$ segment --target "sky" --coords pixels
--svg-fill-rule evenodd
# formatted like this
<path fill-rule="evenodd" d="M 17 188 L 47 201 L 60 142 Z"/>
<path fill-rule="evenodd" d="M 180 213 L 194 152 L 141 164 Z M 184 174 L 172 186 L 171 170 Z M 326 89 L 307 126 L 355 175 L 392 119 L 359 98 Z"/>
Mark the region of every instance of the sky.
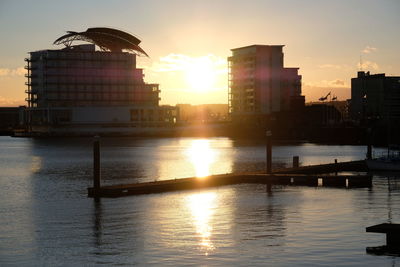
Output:
<path fill-rule="evenodd" d="M 299 72 L 302 76 L 302 92 L 307 102 L 314 101 L 330 92 L 341 100 L 350 99 L 350 80 L 360 69 L 374 73 L 400 76 L 400 55 L 399 51 L 400 37 L 400 0 L 334 0 L 282 0 L 278 1 L 260 0 L 190 0 L 118 0 L 114 1 L 98 0 L 71 1 L 53 0 L 0 0 L 0 31 L 1 35 L 0 58 L 0 106 L 25 105 L 25 59 L 30 51 L 46 49 L 58 49 L 63 47 L 53 45 L 54 41 L 68 30 L 83 31 L 90 27 L 111 27 L 129 32 L 142 40 L 141 47 L 149 54 L 150 58 L 138 57 L 138 66 L 144 68 L 145 82 L 161 84 L 161 104 L 194 103 L 228 103 L 227 57 L 231 55 L 230 49 L 255 44 L 275 45 L 284 44 L 284 67 L 300 67 Z"/>

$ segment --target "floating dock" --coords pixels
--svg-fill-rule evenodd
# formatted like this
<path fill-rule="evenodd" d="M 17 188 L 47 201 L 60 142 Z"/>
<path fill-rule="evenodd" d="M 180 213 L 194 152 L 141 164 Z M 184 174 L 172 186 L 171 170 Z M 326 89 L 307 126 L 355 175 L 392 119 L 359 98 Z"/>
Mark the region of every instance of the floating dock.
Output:
<path fill-rule="evenodd" d="M 120 185 L 103 186 L 98 188 L 88 188 L 88 197 L 119 197 L 133 195 L 170 192 L 173 191 L 188 190 L 217 187 L 219 186 L 241 184 L 246 183 L 266 184 L 270 189 L 272 185 L 287 185 L 310 186 L 325 186 L 346 188 L 365 187 L 372 187 L 372 176 L 368 175 L 331 175 L 287 174 L 256 174 L 243 173 L 239 174 L 233 174 L 213 175 L 201 178 L 196 177 L 168 180 L 163 180 L 151 182 Z"/>
<path fill-rule="evenodd" d="M 152 182 L 120 185 L 100 186 L 101 177 L 100 158 L 100 146 L 99 137 L 95 137 L 93 145 L 93 187 L 88 188 L 88 197 L 120 197 L 129 195 L 133 195 L 159 193 L 183 190 L 190 190 L 202 188 L 210 188 L 219 186 L 249 183 L 265 184 L 268 192 L 272 191 L 272 185 L 292 185 L 315 186 L 327 186 L 348 188 L 357 187 L 372 187 L 372 175 L 338 175 L 338 172 L 349 171 L 363 172 L 368 170 L 365 161 L 354 161 L 338 163 L 336 159 L 334 163 L 301 167 L 299 167 L 299 156 L 293 156 L 293 168 L 289 168 L 272 171 L 272 148 L 270 134 L 271 133 L 267 132 L 267 163 L 266 173 L 237 173 L 217 175 L 212 175 L 202 178 L 196 177 L 166 180 L 161 180 Z"/>
<path fill-rule="evenodd" d="M 333 163 L 316 165 L 304 166 L 274 170 L 273 173 L 278 174 L 305 174 L 326 173 L 330 173 L 347 171 L 358 172 L 367 172 L 368 168 L 365 160 L 360 160 L 356 161 L 341 162 Z"/>
<path fill-rule="evenodd" d="M 383 255 L 396 256 L 400 256 L 400 224 L 388 223 L 384 223 L 372 226 L 366 228 L 366 232 L 381 233 L 386 233 L 386 245 L 382 246 L 374 247 L 367 247 L 366 250 L 368 254 Z"/>

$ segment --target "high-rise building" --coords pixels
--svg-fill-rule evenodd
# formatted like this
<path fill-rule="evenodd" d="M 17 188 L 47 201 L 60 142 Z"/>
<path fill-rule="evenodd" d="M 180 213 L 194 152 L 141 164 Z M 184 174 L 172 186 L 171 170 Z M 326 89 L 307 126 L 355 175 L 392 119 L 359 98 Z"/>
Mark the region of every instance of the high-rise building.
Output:
<path fill-rule="evenodd" d="M 387 76 L 384 74 L 370 74 L 369 72 L 359 71 L 357 77 L 351 79 L 351 90 L 350 113 L 352 119 L 357 122 L 360 123 L 374 122 L 387 124 L 390 120 L 394 128 L 400 121 L 400 76 Z"/>
<path fill-rule="evenodd" d="M 164 126 L 174 122 L 174 108 L 159 106 L 159 84 L 145 84 L 143 70 L 136 67 L 137 55 L 148 56 L 139 46 L 140 40 L 129 34 L 118 30 L 106 28 L 91 28 L 84 32 L 70 32 L 56 40 L 54 44 L 64 44 L 66 48 L 54 50 L 45 50 L 30 52 L 30 57 L 26 59 L 28 72 L 27 77 L 28 124 L 31 132 L 48 134 L 64 132 L 73 133 L 100 134 L 110 132 L 127 132 L 136 127 L 147 127 Z M 86 41 L 92 44 L 72 45 L 72 41 Z M 96 46 L 100 48 L 96 51 Z"/>
<path fill-rule="evenodd" d="M 232 56 L 228 58 L 229 70 L 229 110 L 233 121 L 263 120 L 267 116 L 276 112 L 291 110 L 299 106 L 304 106 L 304 98 L 301 94 L 301 75 L 298 74 L 298 68 L 285 68 L 283 62 L 284 55 L 282 51 L 283 45 L 252 45 L 244 47 L 232 49 Z"/>

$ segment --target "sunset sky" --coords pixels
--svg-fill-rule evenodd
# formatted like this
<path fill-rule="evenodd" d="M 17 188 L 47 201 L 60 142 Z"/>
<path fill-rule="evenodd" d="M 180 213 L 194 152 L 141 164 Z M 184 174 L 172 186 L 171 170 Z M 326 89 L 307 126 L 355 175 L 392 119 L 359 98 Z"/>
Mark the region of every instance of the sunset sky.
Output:
<path fill-rule="evenodd" d="M 162 104 L 188 103 L 192 104 L 209 103 L 227 103 L 227 57 L 231 54 L 230 49 L 255 44 L 284 44 L 285 67 L 299 67 L 303 80 L 303 93 L 308 101 L 314 101 L 331 91 L 342 100 L 350 97 L 350 79 L 355 76 L 362 57 L 363 69 L 373 72 L 400 76 L 400 0 L 367 1 L 363 0 L 339 0 L 335 1 L 315 0 L 284 0 L 278 1 L 260 0 L 236 1 L 232 0 L 194 1 L 181 0 L 109 1 L 98 0 L 86 1 L 0 0 L 0 28 L 1 38 L 0 61 L 0 106 L 24 105 L 25 95 L 24 59 L 29 51 L 63 48 L 51 44 L 68 30 L 83 31 L 90 27 L 110 27 L 120 29 L 133 34 L 142 40 L 141 47 L 149 54 L 150 58 L 139 57 L 138 66 L 145 68 L 145 82 L 160 83 Z"/>

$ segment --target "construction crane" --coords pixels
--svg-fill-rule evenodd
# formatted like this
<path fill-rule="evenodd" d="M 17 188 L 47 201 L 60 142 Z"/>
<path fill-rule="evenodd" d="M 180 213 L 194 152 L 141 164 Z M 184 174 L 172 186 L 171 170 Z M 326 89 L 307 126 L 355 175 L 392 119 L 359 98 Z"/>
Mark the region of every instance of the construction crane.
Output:
<path fill-rule="evenodd" d="M 331 92 L 330 92 L 324 97 L 319 98 L 319 101 L 323 101 L 327 100 L 328 96 L 332 95 L 331 94 Z"/>

